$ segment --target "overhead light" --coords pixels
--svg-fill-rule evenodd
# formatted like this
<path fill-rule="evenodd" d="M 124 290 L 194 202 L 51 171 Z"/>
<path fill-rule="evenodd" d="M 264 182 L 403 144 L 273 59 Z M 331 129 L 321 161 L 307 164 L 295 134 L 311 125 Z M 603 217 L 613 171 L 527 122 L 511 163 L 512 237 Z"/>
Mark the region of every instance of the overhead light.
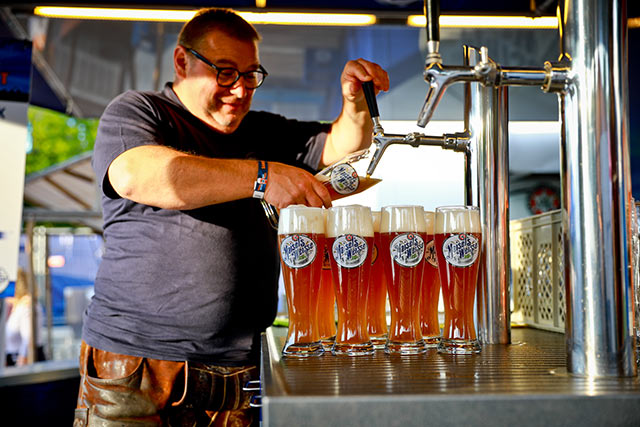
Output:
<path fill-rule="evenodd" d="M 543 17 L 509 16 L 490 16 L 452 15 L 441 15 L 439 18 L 440 27 L 453 28 L 504 28 L 537 29 L 556 29 L 558 25 L 557 17 L 553 16 Z M 426 19 L 424 15 L 410 15 L 407 20 L 408 26 L 421 27 L 425 27 L 426 23 Z"/>
<path fill-rule="evenodd" d="M 374 25 L 377 20 L 375 15 L 371 14 L 350 14 L 328 13 L 291 13 L 269 12 L 264 13 L 244 12 L 237 12 L 246 20 L 254 24 L 298 25 L 335 26 L 365 26 Z"/>
<path fill-rule="evenodd" d="M 170 10 L 148 9 L 97 8 L 81 7 L 59 7 L 39 6 L 34 8 L 34 14 L 40 16 L 52 18 L 82 19 L 95 20 L 120 20 L 143 21 L 185 22 L 192 18 L 195 13 L 195 10 Z"/>
<path fill-rule="evenodd" d="M 185 22 L 192 18 L 196 11 L 192 10 L 133 9 L 111 8 L 65 7 L 57 7 L 39 6 L 34 9 L 34 15 L 52 18 L 86 19 L 95 20 L 119 20 L 142 21 L 180 22 Z M 375 15 L 367 14 L 304 13 L 256 12 L 241 12 L 236 12 L 249 22 L 255 24 L 296 25 L 337 26 L 368 26 L 376 23 Z"/>

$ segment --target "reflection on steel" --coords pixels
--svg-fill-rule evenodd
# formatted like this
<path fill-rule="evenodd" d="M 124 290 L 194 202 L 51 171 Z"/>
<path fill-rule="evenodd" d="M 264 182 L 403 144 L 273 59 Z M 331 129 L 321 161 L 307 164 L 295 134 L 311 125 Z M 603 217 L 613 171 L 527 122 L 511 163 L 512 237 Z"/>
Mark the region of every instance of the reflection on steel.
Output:
<path fill-rule="evenodd" d="M 636 374 L 633 339 L 632 291 L 629 264 L 631 189 L 628 143 L 627 57 L 626 0 L 574 0 L 562 5 L 561 21 L 564 25 L 562 39 L 563 58 L 570 58 L 570 86 L 562 96 L 563 142 L 562 147 L 562 172 L 564 212 L 566 281 L 568 289 L 566 329 L 568 368 L 572 374 L 594 376 L 631 376 Z"/>
<path fill-rule="evenodd" d="M 472 66 L 453 66 L 427 62 L 424 76 L 429 85 L 425 103 L 419 115 L 418 125 L 425 126 L 448 86 L 456 82 L 478 82 L 485 87 L 476 98 L 484 99 L 478 105 L 495 104 L 488 110 L 497 111 L 503 95 L 496 96 L 494 88 L 512 85 L 541 86 L 544 91 L 561 94 L 562 142 L 562 175 L 567 304 L 566 336 L 568 371 L 574 375 L 594 377 L 636 376 L 632 322 L 632 293 L 629 263 L 631 198 L 628 143 L 627 56 L 626 0 L 567 0 L 559 3 L 559 14 L 562 55 L 558 63 L 546 62 L 542 68 L 510 68 L 498 65 L 489 59 L 485 48 L 481 49 L 479 62 Z M 485 193 L 480 189 L 481 210 L 484 214 L 483 232 L 494 233 L 491 244 L 505 238 L 504 252 L 509 249 L 506 224 L 499 221 L 491 223 L 500 214 L 490 210 L 501 205 L 506 209 L 507 199 L 495 198 L 504 183 L 486 165 L 490 164 L 496 168 L 507 168 L 506 160 L 495 156 L 506 155 L 506 144 L 501 149 L 502 153 L 493 152 L 500 141 L 499 132 L 507 133 L 507 119 L 489 115 L 481 117 L 481 132 L 471 124 L 471 134 L 479 137 L 478 157 L 489 161 L 479 163 L 480 186 L 485 188 Z M 485 277 L 489 280 L 502 269 L 501 265 L 486 265 Z M 503 295 L 485 295 L 480 308 L 486 310 L 491 301 L 500 300 Z M 493 317 L 493 325 L 499 324 L 503 319 Z M 487 245 L 488 252 L 497 249 Z"/>
<path fill-rule="evenodd" d="M 263 397 L 262 419 L 264 427 L 290 425 L 380 426 L 419 426 L 423 425 L 479 427 L 488 425 L 512 425 L 532 427 L 543 425 L 640 425 L 640 385 L 637 378 L 613 378 L 605 381 L 568 376 L 565 372 L 564 337 L 560 334 L 528 328 L 513 329 L 514 346 L 494 345 L 486 346 L 480 354 L 473 356 L 444 356 L 433 350 L 410 357 L 390 357 L 379 351 L 365 361 L 326 355 L 312 360 L 279 359 L 287 328 L 278 328 L 274 333 L 263 336 L 261 374 Z"/>
<path fill-rule="evenodd" d="M 483 259 L 478 296 L 478 328 L 480 338 L 484 344 L 510 344 L 510 305 L 509 278 L 510 272 L 508 222 L 508 115 L 507 88 L 493 86 L 499 74 L 498 66 L 489 58 L 486 48 L 479 49 L 464 46 L 464 67 L 444 66 L 438 63 L 428 62 L 426 76 L 433 79 L 421 117 L 428 120 L 448 86 L 454 82 L 474 82 L 465 86 L 465 132 L 434 137 L 415 133 L 404 135 L 384 135 L 383 129 L 375 134 L 374 141 L 377 147 L 367 171 L 370 176 L 390 144 L 406 144 L 416 147 L 423 145 L 435 145 L 465 153 L 465 205 L 479 205 L 483 227 Z M 473 190 L 474 183 L 478 189 Z"/>
<path fill-rule="evenodd" d="M 511 342 L 510 315 L 510 285 L 509 226 L 508 197 L 509 193 L 508 134 L 508 91 L 506 87 L 483 86 L 479 83 L 471 83 L 472 100 L 469 126 L 473 146 L 477 153 L 477 171 L 478 199 L 477 204 L 480 208 L 483 237 L 482 244 L 482 261 L 478 281 L 477 305 L 478 325 L 478 333 L 483 344 L 506 344 Z M 476 48 L 469 47 L 465 50 L 468 57 L 468 64 L 474 66 L 484 60 Z M 488 62 L 485 56 L 484 61 Z"/>
<path fill-rule="evenodd" d="M 367 169 L 367 176 L 371 175 L 377 166 L 383 154 L 390 144 L 405 144 L 417 147 L 422 145 L 433 146 L 440 146 L 446 149 L 450 149 L 456 151 L 465 152 L 467 148 L 467 139 L 465 135 L 457 134 L 447 134 L 440 136 L 428 136 L 418 133 L 410 133 L 405 135 L 399 134 L 384 134 L 382 127 L 380 133 L 374 136 L 374 142 L 376 146 L 376 150 L 373 155 L 372 159 Z"/>

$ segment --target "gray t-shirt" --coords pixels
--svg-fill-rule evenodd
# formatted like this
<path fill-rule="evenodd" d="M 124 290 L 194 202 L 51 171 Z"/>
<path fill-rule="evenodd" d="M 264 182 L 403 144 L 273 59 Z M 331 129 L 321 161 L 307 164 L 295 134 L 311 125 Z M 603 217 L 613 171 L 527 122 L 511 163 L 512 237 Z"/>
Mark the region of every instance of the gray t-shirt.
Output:
<path fill-rule="evenodd" d="M 263 112 L 249 112 L 235 133 L 226 135 L 213 131 L 184 107 L 168 84 L 162 92 L 126 92 L 110 103 L 101 118 L 94 151 L 93 166 L 101 186 L 104 223 L 105 250 L 95 282 L 95 294 L 85 315 L 83 339 L 91 346 L 108 351 L 157 359 L 181 361 L 185 360 L 223 365 L 240 365 L 257 362 L 259 351 L 259 333 L 272 323 L 276 315 L 279 266 L 276 232 L 268 224 L 259 200 L 250 198 L 184 211 L 163 209 L 137 203 L 117 196 L 107 179 L 107 168 L 113 160 L 128 149 L 144 145 L 165 145 L 186 152 L 217 158 L 251 158 L 288 163 L 313 171 L 319 164 L 329 125 L 316 122 L 302 122 Z"/>

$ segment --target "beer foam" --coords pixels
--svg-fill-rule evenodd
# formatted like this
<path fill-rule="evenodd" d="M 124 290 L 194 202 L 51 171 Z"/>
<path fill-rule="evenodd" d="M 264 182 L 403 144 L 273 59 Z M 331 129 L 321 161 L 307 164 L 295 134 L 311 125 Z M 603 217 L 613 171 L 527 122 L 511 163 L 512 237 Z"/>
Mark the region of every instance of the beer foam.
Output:
<path fill-rule="evenodd" d="M 436 208 L 435 223 L 435 234 L 450 233 L 481 233 L 480 213 L 478 209 L 467 209 L 463 206 L 449 206 Z"/>
<path fill-rule="evenodd" d="M 280 210 L 278 228 L 278 234 L 282 235 L 298 233 L 308 233 L 323 234 L 325 230 L 325 222 L 322 208 L 309 207 L 302 205 L 292 205 Z"/>
<path fill-rule="evenodd" d="M 346 206 L 336 206 L 329 208 L 327 212 L 326 233 L 326 237 L 337 237 L 346 234 L 354 234 L 363 237 L 374 237 L 373 224 L 371 210 L 369 207 L 358 205 L 348 205 Z"/>
<path fill-rule="evenodd" d="M 384 206 L 381 211 L 380 233 L 399 232 L 411 232 L 426 233 L 426 225 L 424 217 L 424 210 L 422 206 L 414 206 L 410 205 L 404 206 L 396 205 L 398 206 Z"/>
<path fill-rule="evenodd" d="M 424 213 L 426 228 L 426 233 L 430 235 L 434 235 L 435 225 L 435 212 L 431 211 L 425 211 Z"/>
<path fill-rule="evenodd" d="M 374 232 L 379 232 L 380 228 L 381 212 L 379 211 L 372 211 L 372 216 L 373 226 Z"/>

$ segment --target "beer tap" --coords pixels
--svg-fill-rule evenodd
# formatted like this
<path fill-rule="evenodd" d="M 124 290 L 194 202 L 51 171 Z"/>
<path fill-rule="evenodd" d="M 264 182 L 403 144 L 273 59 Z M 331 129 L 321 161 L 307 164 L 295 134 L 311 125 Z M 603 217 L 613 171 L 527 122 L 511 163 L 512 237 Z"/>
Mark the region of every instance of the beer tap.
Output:
<path fill-rule="evenodd" d="M 440 62 L 429 62 L 429 55 L 427 61 L 423 75 L 429 86 L 425 101 L 419 115 L 417 125 L 424 128 L 431 118 L 438 104 L 442 98 L 448 86 L 456 82 L 479 82 L 486 86 L 491 86 L 496 85 L 500 72 L 497 64 L 490 59 L 486 47 L 480 47 L 481 61 L 473 67 L 467 66 L 454 66 L 444 65 Z"/>
<path fill-rule="evenodd" d="M 439 17 L 440 11 L 439 0 L 424 0 L 424 11 L 426 19 L 427 51 L 423 75 L 425 80 L 429 85 L 425 101 L 418 117 L 417 125 L 424 128 L 429 121 L 449 85 L 458 82 L 477 82 L 486 87 L 492 87 L 513 85 L 522 86 L 539 86 L 546 92 L 560 93 L 566 89 L 568 83 L 566 58 L 560 62 L 556 63 L 546 62 L 543 68 L 527 67 L 503 68 L 489 58 L 487 47 L 480 47 L 480 61 L 474 66 L 443 65 L 442 58 L 439 52 L 440 37 L 439 32 Z"/>
<path fill-rule="evenodd" d="M 379 112 L 372 82 L 363 82 L 363 89 L 374 127 L 373 131 L 374 135 L 373 140 L 376 148 L 366 172 L 367 176 L 371 176 L 378 164 L 383 154 L 390 144 L 406 144 L 416 147 L 424 145 L 431 146 L 437 146 L 459 152 L 467 152 L 468 148 L 468 132 L 464 132 L 451 134 L 445 134 L 441 136 L 429 136 L 414 132 L 406 134 L 385 134 L 379 120 Z M 467 116 L 464 123 L 468 122 Z"/>

